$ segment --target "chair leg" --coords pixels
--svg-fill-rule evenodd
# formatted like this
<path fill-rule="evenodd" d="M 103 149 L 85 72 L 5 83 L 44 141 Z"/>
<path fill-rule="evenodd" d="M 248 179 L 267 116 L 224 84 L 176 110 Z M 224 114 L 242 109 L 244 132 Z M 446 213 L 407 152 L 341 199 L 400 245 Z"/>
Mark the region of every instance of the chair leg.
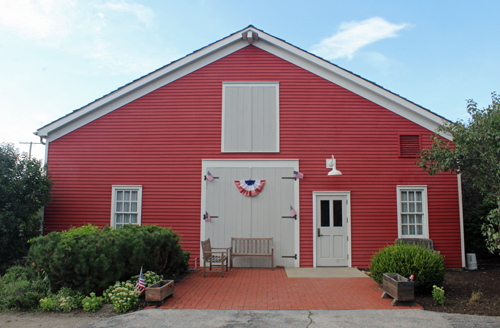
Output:
<path fill-rule="evenodd" d="M 203 273 L 205 279 L 206 277 L 206 271 L 205 260 L 203 260 Z"/>

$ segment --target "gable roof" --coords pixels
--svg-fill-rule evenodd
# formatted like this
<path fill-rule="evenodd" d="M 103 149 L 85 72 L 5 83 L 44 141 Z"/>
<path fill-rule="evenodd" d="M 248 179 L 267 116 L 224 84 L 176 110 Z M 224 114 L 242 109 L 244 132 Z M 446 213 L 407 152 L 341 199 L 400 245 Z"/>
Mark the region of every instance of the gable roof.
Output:
<path fill-rule="evenodd" d="M 250 25 L 245 28 L 158 69 L 117 89 L 106 95 L 38 129 L 35 135 L 45 138 L 50 142 L 118 108 L 192 72 L 251 44 L 330 81 L 410 120 L 432 131 L 436 130 L 438 126 L 448 121 L 443 117 L 396 94 L 374 83 L 319 57 L 271 35 Z M 445 138 L 452 140 L 452 135 L 440 133 Z"/>

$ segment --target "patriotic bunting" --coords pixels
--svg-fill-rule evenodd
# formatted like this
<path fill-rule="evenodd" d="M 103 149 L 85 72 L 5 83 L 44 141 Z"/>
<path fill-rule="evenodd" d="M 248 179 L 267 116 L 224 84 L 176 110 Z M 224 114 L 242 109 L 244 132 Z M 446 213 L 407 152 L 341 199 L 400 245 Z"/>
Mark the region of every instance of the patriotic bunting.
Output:
<path fill-rule="evenodd" d="M 242 180 L 240 181 L 235 181 L 235 183 L 240 193 L 246 196 L 251 197 L 257 196 L 263 189 L 265 185 L 266 181 L 267 180 Z"/>

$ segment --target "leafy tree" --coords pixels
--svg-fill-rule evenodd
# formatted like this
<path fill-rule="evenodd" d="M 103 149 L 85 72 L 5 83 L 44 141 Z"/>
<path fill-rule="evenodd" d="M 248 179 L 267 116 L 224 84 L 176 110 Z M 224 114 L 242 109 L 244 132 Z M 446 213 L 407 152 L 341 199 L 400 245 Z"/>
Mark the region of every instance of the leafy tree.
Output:
<path fill-rule="evenodd" d="M 44 171 L 41 161 L 34 159 L 29 159 L 26 154 L 21 155 L 16 152 L 12 144 L 0 144 L 0 273 L 15 261 L 27 255 L 29 247 L 26 241 L 40 234 L 40 212 L 42 207 L 49 203 L 51 197 L 50 190 L 52 183 Z"/>
<path fill-rule="evenodd" d="M 438 128 L 439 132 L 450 133 L 453 137 L 453 144 L 437 135 L 432 136 L 433 142 L 432 147 L 422 150 L 418 165 L 430 174 L 434 175 L 439 172 L 456 172 L 465 176 L 472 185 L 464 189 L 478 193 L 482 196 L 482 205 L 473 209 L 465 209 L 478 213 L 488 210 L 489 214 L 482 218 L 482 232 L 486 239 L 486 246 L 491 253 L 500 253 L 500 98 L 496 93 L 492 93 L 492 104 L 480 110 L 472 99 L 467 101 L 467 111 L 471 117 L 467 122 L 461 121 L 445 123 Z"/>

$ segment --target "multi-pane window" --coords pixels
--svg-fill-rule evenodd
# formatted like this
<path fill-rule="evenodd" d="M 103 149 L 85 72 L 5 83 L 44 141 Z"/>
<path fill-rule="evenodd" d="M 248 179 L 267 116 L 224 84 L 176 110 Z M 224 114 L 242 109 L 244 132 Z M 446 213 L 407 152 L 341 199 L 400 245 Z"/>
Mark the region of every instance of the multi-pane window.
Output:
<path fill-rule="evenodd" d="M 398 210 L 399 234 L 400 238 L 428 238 L 427 199 L 427 186 L 398 186 Z"/>
<path fill-rule="evenodd" d="M 141 225 L 141 212 L 142 190 L 142 186 L 113 186 L 112 214 L 111 223 L 114 228 L 121 228 L 125 225 L 131 224 L 136 225 Z"/>

